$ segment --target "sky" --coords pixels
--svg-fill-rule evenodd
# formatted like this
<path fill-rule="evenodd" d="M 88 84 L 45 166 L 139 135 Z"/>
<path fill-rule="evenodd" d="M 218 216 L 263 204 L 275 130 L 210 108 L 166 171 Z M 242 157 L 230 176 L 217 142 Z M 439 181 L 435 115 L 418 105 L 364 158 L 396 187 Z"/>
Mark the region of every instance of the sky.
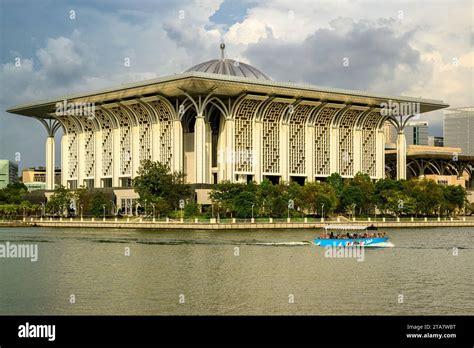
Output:
<path fill-rule="evenodd" d="M 219 43 L 226 42 L 226 57 L 251 64 L 277 81 L 303 82 L 321 86 L 360 90 L 383 94 L 408 96 L 442 100 L 452 107 L 474 106 L 474 59 L 473 0 L 323 0 L 284 0 L 240 0 L 95 0 L 0 0 L 0 159 L 17 160 L 20 168 L 43 165 L 46 131 L 38 121 L 31 118 L 5 113 L 9 106 L 82 92 L 179 73 L 203 61 L 220 57 Z M 423 114 L 421 119 L 429 121 L 431 135 L 442 135 L 443 111 Z M 59 166 L 59 137 L 58 133 L 56 162 Z"/>

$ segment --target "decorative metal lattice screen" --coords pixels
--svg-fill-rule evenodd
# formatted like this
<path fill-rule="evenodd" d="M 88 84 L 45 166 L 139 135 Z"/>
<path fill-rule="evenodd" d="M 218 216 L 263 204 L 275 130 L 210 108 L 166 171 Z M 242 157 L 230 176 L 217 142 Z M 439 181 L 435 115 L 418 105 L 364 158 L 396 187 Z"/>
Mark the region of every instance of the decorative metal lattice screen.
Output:
<path fill-rule="evenodd" d="M 315 107 L 308 105 L 298 105 L 289 119 L 289 147 L 288 152 L 289 172 L 292 174 L 305 174 L 306 170 L 306 156 L 305 149 L 306 129 L 305 125 L 307 118 L 313 109 Z"/>
<path fill-rule="evenodd" d="M 340 109 L 331 107 L 324 107 L 317 116 L 314 122 L 315 127 L 314 142 L 314 168 L 316 176 L 321 176 L 330 175 L 330 129 L 332 120 L 335 115 Z"/>
<path fill-rule="evenodd" d="M 354 125 L 360 115 L 363 111 L 359 110 L 355 110 L 349 109 L 344 114 L 339 125 L 338 131 L 339 149 L 339 171 L 340 175 L 354 175 Z"/>
<path fill-rule="evenodd" d="M 95 159 L 95 138 L 94 125 L 92 120 L 87 118 L 83 118 L 82 122 L 84 129 L 84 172 L 85 178 L 90 178 L 94 177 Z"/>
<path fill-rule="evenodd" d="M 113 124 L 110 118 L 101 110 L 95 110 L 95 116 L 101 127 L 102 135 L 101 143 L 102 161 L 102 177 L 111 177 L 113 169 L 112 165 L 113 161 L 113 135 L 112 131 L 113 127 Z"/>
<path fill-rule="evenodd" d="M 138 120 L 139 126 L 139 160 L 140 164 L 143 160 L 151 160 L 152 156 L 151 149 L 151 116 L 144 106 L 138 103 L 130 105 Z"/>
<path fill-rule="evenodd" d="M 376 144 L 377 126 L 381 116 L 380 116 L 379 112 L 373 112 L 365 119 L 362 129 L 362 172 L 366 173 L 370 176 L 376 176 Z"/>
<path fill-rule="evenodd" d="M 235 163 L 235 173 L 251 173 L 253 170 L 252 166 L 253 148 L 252 122 L 255 111 L 261 103 L 261 100 L 245 99 L 239 105 L 235 113 L 235 127 L 234 148 L 233 159 Z"/>
<path fill-rule="evenodd" d="M 160 126 L 159 129 L 159 143 L 160 149 L 159 154 L 159 161 L 170 166 L 173 156 L 173 126 L 172 115 L 170 109 L 161 100 L 157 100 L 150 103 L 150 104 L 154 109 L 157 114 L 159 121 Z"/>
<path fill-rule="evenodd" d="M 131 162 L 132 158 L 131 147 L 131 121 L 125 111 L 122 107 L 115 107 L 110 110 L 116 117 L 118 119 L 120 128 L 120 175 L 131 175 Z"/>
<path fill-rule="evenodd" d="M 78 169 L 78 127 L 74 121 L 71 117 L 66 116 L 61 118 L 61 122 L 62 121 L 67 131 L 68 137 L 68 155 L 67 159 L 68 167 L 68 179 L 77 179 Z"/>
<path fill-rule="evenodd" d="M 283 113 L 288 104 L 279 102 L 272 102 L 266 109 L 262 117 L 262 150 L 261 154 L 262 158 L 262 173 L 275 174 L 280 173 L 280 120 Z"/>

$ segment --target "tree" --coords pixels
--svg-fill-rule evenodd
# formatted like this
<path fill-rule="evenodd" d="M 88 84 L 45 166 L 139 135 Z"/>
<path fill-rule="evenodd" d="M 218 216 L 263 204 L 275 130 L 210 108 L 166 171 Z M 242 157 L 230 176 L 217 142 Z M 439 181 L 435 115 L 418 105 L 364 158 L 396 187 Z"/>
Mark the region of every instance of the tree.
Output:
<path fill-rule="evenodd" d="M 332 173 L 326 180 L 326 181 L 329 185 L 333 187 L 334 190 L 337 198 L 340 199 L 344 189 L 344 184 L 343 179 L 339 173 Z"/>
<path fill-rule="evenodd" d="M 364 199 L 365 194 L 360 186 L 353 185 L 349 185 L 344 188 L 343 193 L 341 199 L 341 208 L 352 213 L 354 207 L 360 209 L 363 203 L 365 198 Z"/>
<path fill-rule="evenodd" d="M 444 200 L 442 187 L 434 181 L 425 178 L 421 180 L 416 179 L 403 182 L 404 190 L 405 194 L 411 197 L 415 200 L 415 208 L 416 212 L 425 215 L 430 215 L 436 213 L 443 205 Z"/>
<path fill-rule="evenodd" d="M 443 198 L 443 204 L 442 208 L 448 211 L 450 215 L 454 212 L 459 209 L 459 210 L 463 209 L 465 204 L 467 195 L 466 190 L 462 187 L 458 185 L 450 185 L 446 186 L 442 186 Z"/>
<path fill-rule="evenodd" d="M 107 199 L 106 195 L 103 192 L 99 191 L 93 194 L 91 198 L 90 206 L 90 210 L 93 216 L 96 217 L 100 217 L 104 216 L 104 204 L 105 206 L 105 214 L 107 215 L 108 212 L 110 212 L 112 205 L 111 206 L 111 201 Z"/>
<path fill-rule="evenodd" d="M 378 208 L 383 212 L 389 209 L 388 202 L 389 198 L 403 191 L 402 181 L 388 178 L 378 180 L 375 184 L 374 193 L 374 201 Z"/>
<path fill-rule="evenodd" d="M 369 175 L 364 173 L 358 172 L 354 177 L 349 183 L 350 186 L 360 188 L 359 192 L 364 194 L 358 198 L 358 202 L 352 202 L 356 203 L 360 213 L 364 212 L 364 213 L 368 214 L 373 206 L 374 202 L 374 195 L 375 187 L 373 182 Z M 356 189 L 349 192 L 356 193 Z"/>
<path fill-rule="evenodd" d="M 248 191 L 242 191 L 234 198 L 234 202 L 236 211 L 236 216 L 239 218 L 247 218 L 251 217 L 252 213 L 252 204 L 255 204 L 255 196 L 252 192 Z"/>
<path fill-rule="evenodd" d="M 46 206 L 46 211 L 51 214 L 59 214 L 61 215 L 68 211 L 71 204 L 72 195 L 64 186 L 60 185 L 55 188 L 53 195 L 48 199 Z"/>
<path fill-rule="evenodd" d="M 76 215 L 80 215 L 81 213 L 81 205 L 82 207 L 82 213 L 87 215 L 90 211 L 91 205 L 91 195 L 89 191 L 86 187 L 82 186 L 80 188 L 76 189 L 76 190 L 73 194 L 73 199 L 75 202 L 76 211 Z"/>
<path fill-rule="evenodd" d="M 390 194 L 386 196 L 387 202 L 384 207 L 389 211 L 393 212 L 397 216 L 401 216 L 399 215 L 405 214 L 409 215 L 414 213 L 416 209 L 416 203 L 415 199 L 400 191 L 392 190 L 388 191 Z"/>
<path fill-rule="evenodd" d="M 239 183 L 233 183 L 229 181 L 222 181 L 216 185 L 210 192 L 209 197 L 216 205 L 219 212 L 225 214 L 229 214 L 232 218 L 236 212 L 235 199 L 238 195 L 246 189 L 246 185 Z"/>
<path fill-rule="evenodd" d="M 8 184 L 4 189 L 0 189 L 0 204 L 20 204 L 23 200 L 23 198 L 28 191 L 27 187 L 21 182 L 13 183 Z"/>
<path fill-rule="evenodd" d="M 189 185 L 185 184 L 185 175 L 180 172 L 172 172 L 168 165 L 156 161 L 144 160 L 138 170 L 137 177 L 133 179 L 133 187 L 140 197 L 139 202 L 143 207 L 146 201 L 149 204 L 154 203 L 160 206 L 160 213 L 168 214 L 171 210 L 179 208 L 179 201 L 182 199 L 190 199 L 191 195 L 191 189 Z"/>
<path fill-rule="evenodd" d="M 324 203 L 324 212 L 327 213 L 333 210 L 337 207 L 337 196 L 335 190 L 332 185 L 327 183 L 317 182 L 308 182 L 302 187 L 299 199 L 303 208 L 310 212 L 314 214 L 318 211 L 322 211 L 322 206 Z"/>
<path fill-rule="evenodd" d="M 184 210 L 184 216 L 187 218 L 194 217 L 198 216 L 200 212 L 199 209 L 199 205 L 195 202 L 190 202 L 186 204 Z"/>

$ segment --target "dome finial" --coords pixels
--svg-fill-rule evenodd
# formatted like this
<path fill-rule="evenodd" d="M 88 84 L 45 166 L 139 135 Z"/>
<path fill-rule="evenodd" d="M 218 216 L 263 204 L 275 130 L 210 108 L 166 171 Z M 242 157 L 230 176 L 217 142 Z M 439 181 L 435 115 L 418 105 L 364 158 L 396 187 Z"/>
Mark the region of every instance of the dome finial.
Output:
<path fill-rule="evenodd" d="M 225 52 L 224 54 L 225 48 L 225 44 L 223 41 L 220 45 L 221 53 L 221 59 L 224 60 L 225 58 Z"/>

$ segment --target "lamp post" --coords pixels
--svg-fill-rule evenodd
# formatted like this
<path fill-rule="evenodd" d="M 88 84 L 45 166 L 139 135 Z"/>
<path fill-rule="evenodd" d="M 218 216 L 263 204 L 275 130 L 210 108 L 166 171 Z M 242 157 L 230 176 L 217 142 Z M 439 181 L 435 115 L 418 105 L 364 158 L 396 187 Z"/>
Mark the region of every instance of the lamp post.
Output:
<path fill-rule="evenodd" d="M 102 204 L 103 210 L 103 221 L 105 221 L 105 215 L 106 205 L 104 204 Z"/>
<path fill-rule="evenodd" d="M 155 222 L 155 203 L 152 203 L 152 210 L 153 208 L 152 212 L 153 214 L 152 218 L 152 221 Z"/>
<path fill-rule="evenodd" d="M 355 211 L 356 205 L 354 202 L 352 205 L 353 210 L 352 208 L 353 221 L 355 221 Z"/>
<path fill-rule="evenodd" d="M 374 221 L 376 221 L 377 217 L 377 207 L 378 206 L 374 205 Z"/>
<path fill-rule="evenodd" d="M 145 199 L 144 210 L 144 214 L 146 219 L 147 213 L 147 199 Z"/>
<path fill-rule="evenodd" d="M 324 208 L 325 204 L 323 203 L 321 203 L 322 212 L 321 215 L 321 221 L 324 222 Z"/>
<path fill-rule="evenodd" d="M 254 223 L 254 205 L 252 202 L 251 209 L 251 223 Z"/>
<path fill-rule="evenodd" d="M 293 209 L 294 207 L 294 201 L 295 200 L 291 199 L 288 202 L 287 209 L 288 207 L 287 212 L 287 221 L 289 224 L 290 220 L 290 209 Z"/>
<path fill-rule="evenodd" d="M 82 222 L 83 220 L 83 204 L 81 204 L 80 207 L 81 212 L 80 213 L 80 218 Z"/>
<path fill-rule="evenodd" d="M 45 214 L 45 206 L 44 202 L 41 202 L 42 209 L 41 212 L 41 216 L 42 218 Z"/>
<path fill-rule="evenodd" d="M 179 206 L 181 210 L 181 222 L 185 221 L 184 220 L 183 214 L 183 210 L 185 205 L 184 199 L 180 199 L 179 202 Z"/>

